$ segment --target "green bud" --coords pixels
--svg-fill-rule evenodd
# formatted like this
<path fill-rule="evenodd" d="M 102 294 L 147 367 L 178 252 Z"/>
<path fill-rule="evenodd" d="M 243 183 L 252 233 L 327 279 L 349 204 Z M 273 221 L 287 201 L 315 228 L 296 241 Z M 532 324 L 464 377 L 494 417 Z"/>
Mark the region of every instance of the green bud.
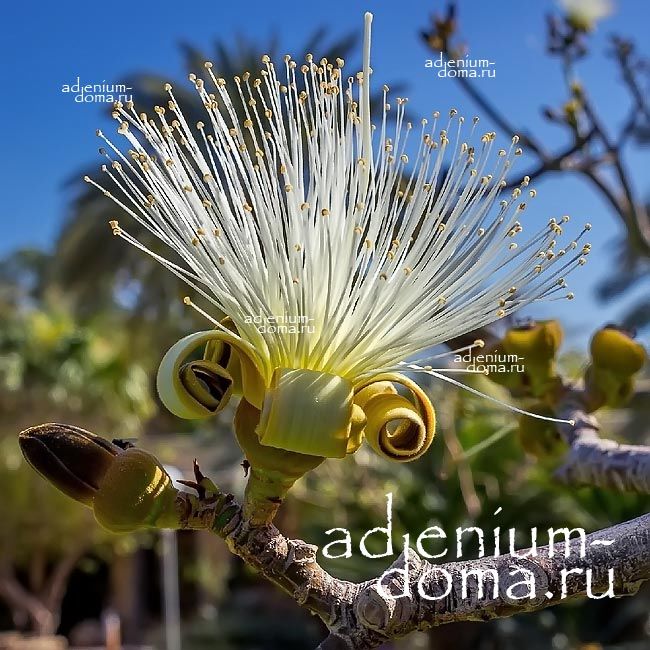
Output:
<path fill-rule="evenodd" d="M 524 357 L 525 363 L 540 364 L 547 363 L 555 358 L 563 339 L 563 331 L 558 321 L 541 321 L 511 328 L 503 338 L 502 345 L 506 352 Z"/>
<path fill-rule="evenodd" d="M 591 340 L 590 349 L 592 360 L 585 373 L 585 387 L 588 408 L 593 411 L 604 406 L 619 407 L 628 402 L 634 392 L 634 375 L 641 370 L 646 360 L 646 350 L 641 344 L 634 340 L 630 334 L 612 325 L 608 325 L 595 333 Z"/>
<path fill-rule="evenodd" d="M 600 368 L 605 369 L 622 378 L 629 377 L 640 371 L 643 367 L 647 358 L 646 350 L 642 344 L 634 340 L 629 333 L 612 325 L 608 325 L 596 332 L 592 338 L 590 348 L 593 364 Z"/>
<path fill-rule="evenodd" d="M 512 328 L 508 331 L 501 342 L 485 352 L 516 356 L 516 363 L 524 366 L 524 372 L 490 372 L 490 379 L 509 389 L 515 397 L 529 396 L 542 397 L 554 391 L 559 380 L 556 369 L 555 359 L 563 338 L 563 334 L 560 324 L 556 321 L 541 321 Z M 513 361 L 504 363 L 507 367 Z"/>
<path fill-rule="evenodd" d="M 634 381 L 632 377 L 620 377 L 607 370 L 592 364 L 587 367 L 585 374 L 585 389 L 587 397 L 587 405 L 590 411 L 595 411 L 604 406 L 608 406 L 614 408 L 618 408 L 625 405 L 630 399 L 634 392 Z"/>
<path fill-rule="evenodd" d="M 566 452 L 567 446 L 553 423 L 523 415 L 519 417 L 516 435 L 521 446 L 526 452 L 540 459 L 558 459 Z M 548 406 L 540 404 L 530 409 L 533 413 L 547 417 L 555 417 L 554 412 Z"/>
<path fill-rule="evenodd" d="M 506 388 L 516 397 L 522 397 L 529 394 L 530 384 L 529 379 L 524 372 L 512 372 L 506 369 L 507 364 L 503 364 L 504 370 L 500 368 L 501 364 L 495 364 L 496 368 L 490 371 L 488 376 L 491 381 Z M 506 357 L 507 354 L 502 344 L 498 343 L 485 348 L 482 352 L 489 359 L 489 355 L 501 359 Z"/>

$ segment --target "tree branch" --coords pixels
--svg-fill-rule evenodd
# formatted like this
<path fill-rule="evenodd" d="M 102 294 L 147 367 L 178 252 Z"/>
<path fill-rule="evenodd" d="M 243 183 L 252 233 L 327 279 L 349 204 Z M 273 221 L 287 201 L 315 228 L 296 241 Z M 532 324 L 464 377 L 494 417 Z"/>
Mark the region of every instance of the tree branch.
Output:
<path fill-rule="evenodd" d="M 507 555 L 434 565 L 410 551 L 401 555 L 384 575 L 381 589 L 377 579 L 357 584 L 337 579 L 325 571 L 317 562 L 317 547 L 299 540 L 286 539 L 273 524 L 255 527 L 244 518 L 242 508 L 231 495 L 216 493 L 202 499 L 187 493 L 179 493 L 177 504 L 181 528 L 211 530 L 226 541 L 230 550 L 295 599 L 299 604 L 320 617 L 329 628 L 331 634 L 319 646 L 320 650 L 363 650 L 376 648 L 387 640 L 403 636 L 413 631 L 456 621 L 485 620 L 542 609 L 566 599 L 607 592 L 610 585 L 610 569 L 613 573 L 612 586 L 615 596 L 632 595 L 650 576 L 650 514 L 587 536 L 584 557 L 580 553 L 580 540 L 574 539 L 560 552 L 550 553 L 549 546 L 519 553 L 519 557 Z M 534 583 L 534 592 L 521 585 L 527 575 Z M 589 569 L 591 574 L 589 584 L 584 572 Z"/>
<path fill-rule="evenodd" d="M 27 591 L 11 572 L 3 572 L 0 576 L 0 596 L 9 606 L 13 610 L 22 610 L 26 612 L 31 620 L 35 631 L 39 634 L 50 634 L 55 632 L 56 628 L 56 620 L 51 611 L 34 595 Z"/>
<path fill-rule="evenodd" d="M 564 75 L 570 98 L 577 100 L 580 115 L 585 121 L 584 128 L 568 119 L 564 111 L 546 110 L 546 118 L 570 130 L 572 141 L 568 147 L 555 153 L 546 151 L 542 140 L 534 134 L 516 128 L 508 116 L 487 98 L 474 83 L 462 76 L 455 77 L 457 83 L 479 108 L 502 130 L 510 134 L 519 133 L 521 145 L 537 159 L 528 176 L 533 180 L 550 172 L 569 170 L 583 175 L 604 197 L 623 223 L 635 250 L 646 256 L 650 255 L 650 218 L 644 202 L 636 198 L 622 155 L 622 150 L 629 136 L 637 126 L 641 114 L 647 121 L 650 111 L 637 78 L 637 69 L 645 68 L 645 62 L 634 57 L 634 47 L 630 42 L 618 37 L 613 37 L 614 53 L 633 104 L 630 114 L 622 129 L 615 138 L 610 136 L 582 86 L 574 87 L 577 82 L 572 72 L 573 64 L 588 52 L 577 37 L 578 33 L 572 28 L 565 34 L 557 33 L 559 23 L 551 21 L 549 25 L 548 40 L 549 51 L 562 57 Z M 458 57 L 457 48 L 451 44 L 451 36 L 457 31 L 455 2 L 449 5 L 447 19 L 435 19 L 431 32 L 423 32 L 424 40 L 433 51 L 439 52 L 449 60 Z M 607 162 L 608 170 L 612 172 L 612 183 L 606 182 L 598 168 L 602 162 Z M 604 155 L 594 158 L 590 150 L 592 144 L 600 144 L 604 150 Z"/>
<path fill-rule="evenodd" d="M 83 555 L 86 549 L 85 545 L 78 544 L 70 549 L 55 565 L 49 577 L 41 595 L 42 600 L 58 621 L 61 605 L 70 576 L 72 572 Z"/>
<path fill-rule="evenodd" d="M 650 494 L 650 446 L 621 444 L 614 441 L 600 438 L 598 422 L 594 416 L 586 413 L 580 391 L 570 391 L 558 410 L 560 417 L 575 421 L 574 425 L 559 425 L 558 430 L 571 447 L 562 465 L 556 472 L 556 476 L 564 482 L 580 485 L 592 485 L 597 487 Z"/>

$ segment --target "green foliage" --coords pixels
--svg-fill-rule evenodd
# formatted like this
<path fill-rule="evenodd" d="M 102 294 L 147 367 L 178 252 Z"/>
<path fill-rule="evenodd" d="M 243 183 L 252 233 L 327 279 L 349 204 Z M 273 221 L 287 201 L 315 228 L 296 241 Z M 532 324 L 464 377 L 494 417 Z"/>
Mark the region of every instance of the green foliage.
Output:
<path fill-rule="evenodd" d="M 6 319 L 0 331 L 0 409 L 5 415 L 0 435 L 16 434 L 19 429 L 42 420 L 81 421 L 94 430 L 119 430 L 121 435 L 133 435 L 147 419 L 153 415 L 155 407 L 146 370 L 140 363 L 131 359 L 126 331 L 109 330 L 104 332 L 76 326 L 71 316 L 62 310 L 35 309 L 26 311 L 16 311 Z"/>
<path fill-rule="evenodd" d="M 16 306 L 3 320 L 0 330 L 0 502 L 0 550 L 6 560 L 20 566 L 41 553 L 49 562 L 70 551 L 72 545 L 83 550 L 109 538 L 95 525 L 92 512 L 55 490 L 26 463 L 18 447 L 18 431 L 42 421 L 80 422 L 97 430 L 129 436 L 137 434 L 145 421 L 154 414 L 155 408 L 149 380 L 144 367 L 129 356 L 127 333 L 76 326 L 71 316 L 62 309 L 33 309 Z"/>

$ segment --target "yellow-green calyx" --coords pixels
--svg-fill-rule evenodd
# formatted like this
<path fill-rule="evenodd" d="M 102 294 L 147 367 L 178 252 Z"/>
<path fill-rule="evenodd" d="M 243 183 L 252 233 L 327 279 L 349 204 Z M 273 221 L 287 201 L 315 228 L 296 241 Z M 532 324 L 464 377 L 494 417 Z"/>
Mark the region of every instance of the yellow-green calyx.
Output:
<path fill-rule="evenodd" d="M 404 463 L 419 458 L 429 447 L 435 434 L 435 413 L 429 399 L 416 383 L 397 373 L 386 373 L 354 381 L 343 376 L 314 369 L 277 367 L 271 371 L 264 367 L 253 348 L 228 331 L 212 330 L 187 336 L 170 349 L 161 363 L 157 381 L 160 397 L 170 411 L 183 418 L 209 417 L 222 409 L 233 395 L 238 395 L 259 413 L 253 432 L 262 450 L 276 449 L 317 458 L 342 458 L 358 449 L 364 438 L 376 452 L 389 459 Z M 201 360 L 191 358 L 201 346 L 204 350 Z M 394 385 L 400 385 L 408 395 L 401 395 Z"/>
<path fill-rule="evenodd" d="M 267 523 L 271 521 L 292 485 L 302 476 L 316 467 L 324 461 L 324 457 L 298 453 L 279 448 L 262 445 L 257 432 L 260 421 L 261 412 L 243 398 L 237 409 L 234 421 L 234 426 L 237 439 L 250 465 L 250 474 L 246 489 L 244 508 L 244 515 L 254 523 Z"/>
<path fill-rule="evenodd" d="M 585 373 L 585 386 L 590 406 L 592 410 L 605 406 L 618 407 L 627 402 L 634 392 L 634 377 L 643 367 L 647 359 L 647 354 L 643 345 L 633 339 L 629 333 L 612 325 L 608 325 L 595 333 L 590 343 L 591 362 Z"/>
<path fill-rule="evenodd" d="M 556 365 L 556 357 L 563 338 L 562 328 L 557 321 L 539 321 L 510 329 L 499 343 L 486 350 L 486 354 L 498 355 L 496 359 L 508 359 L 503 364 L 507 369 L 514 365 L 523 366 L 523 372 L 514 372 L 510 370 L 491 372 L 490 379 L 509 389 L 515 396 L 522 397 L 529 396 L 542 397 L 552 392 L 558 381 Z"/>
<path fill-rule="evenodd" d="M 178 518 L 175 508 L 176 490 L 173 486 L 170 477 L 154 456 L 143 450 L 131 446 L 124 448 L 82 429 L 68 425 L 47 424 L 31 428 L 21 433 L 19 439 L 24 456 L 33 467 L 57 488 L 74 499 L 93 509 L 95 517 L 102 526 L 114 532 L 127 532 L 146 527 L 173 527 Z"/>
<path fill-rule="evenodd" d="M 117 532 L 127 532 L 145 527 L 154 527 L 159 528 L 172 527 L 178 518 L 175 509 L 175 500 L 177 493 L 168 474 L 153 455 L 141 449 L 129 448 L 118 454 L 101 481 L 93 500 L 93 510 L 97 521 L 107 529 Z"/>
<path fill-rule="evenodd" d="M 521 416 L 518 421 L 517 437 L 522 448 L 528 453 L 541 460 L 547 459 L 556 460 L 566 452 L 567 446 L 560 435 L 554 423 L 525 416 Z M 539 404 L 531 408 L 531 412 L 547 417 L 554 417 L 554 411 L 545 404 Z"/>

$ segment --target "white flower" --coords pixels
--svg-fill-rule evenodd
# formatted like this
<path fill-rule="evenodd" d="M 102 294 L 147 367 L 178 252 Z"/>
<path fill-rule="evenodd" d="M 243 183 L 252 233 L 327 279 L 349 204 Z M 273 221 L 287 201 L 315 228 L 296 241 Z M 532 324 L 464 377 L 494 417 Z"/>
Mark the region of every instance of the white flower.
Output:
<path fill-rule="evenodd" d="M 570 20 L 577 26 L 587 30 L 591 30 L 596 22 L 612 14 L 614 10 L 614 5 L 612 0 L 560 0 L 559 4 L 565 11 Z"/>
<path fill-rule="evenodd" d="M 205 63 L 206 80 L 189 75 L 206 109 L 206 120 L 193 127 L 187 123 L 168 84 L 169 108 L 156 107 L 156 119 L 135 112 L 132 103 L 117 105 L 114 115 L 130 148 L 126 155 L 101 132 L 111 152 L 103 169 L 129 199 L 128 205 L 87 177 L 180 256 L 185 264 L 179 267 L 145 248 L 114 221 L 113 232 L 149 253 L 230 317 L 268 387 L 276 369 L 307 369 L 335 375 L 356 383 L 379 373 L 403 369 L 406 360 L 438 344 L 486 325 L 536 301 L 568 297 L 565 277 L 584 261 L 590 247 L 578 244 L 581 235 L 560 245 L 566 216 L 538 227 L 525 210 L 535 195 L 526 177 L 516 188 L 505 190 L 512 160 L 521 153 L 516 136 L 502 149 L 494 133 L 477 134 L 477 117 L 469 124 L 453 110 L 413 126 L 405 117 L 406 98 L 389 101 L 389 89 L 384 87 L 382 116 L 371 126 L 370 87 L 370 14 L 366 14 L 363 71 L 346 79 L 342 61 L 308 60 L 301 65 L 287 56 L 281 76 L 267 56 L 260 74 L 235 78 L 236 96 L 230 96 L 225 80 L 214 77 L 211 63 Z M 299 322 L 309 327 L 260 327 L 260 323 Z M 234 104 L 244 105 L 245 120 L 238 119 Z M 412 363 L 408 368 L 435 373 Z"/>

